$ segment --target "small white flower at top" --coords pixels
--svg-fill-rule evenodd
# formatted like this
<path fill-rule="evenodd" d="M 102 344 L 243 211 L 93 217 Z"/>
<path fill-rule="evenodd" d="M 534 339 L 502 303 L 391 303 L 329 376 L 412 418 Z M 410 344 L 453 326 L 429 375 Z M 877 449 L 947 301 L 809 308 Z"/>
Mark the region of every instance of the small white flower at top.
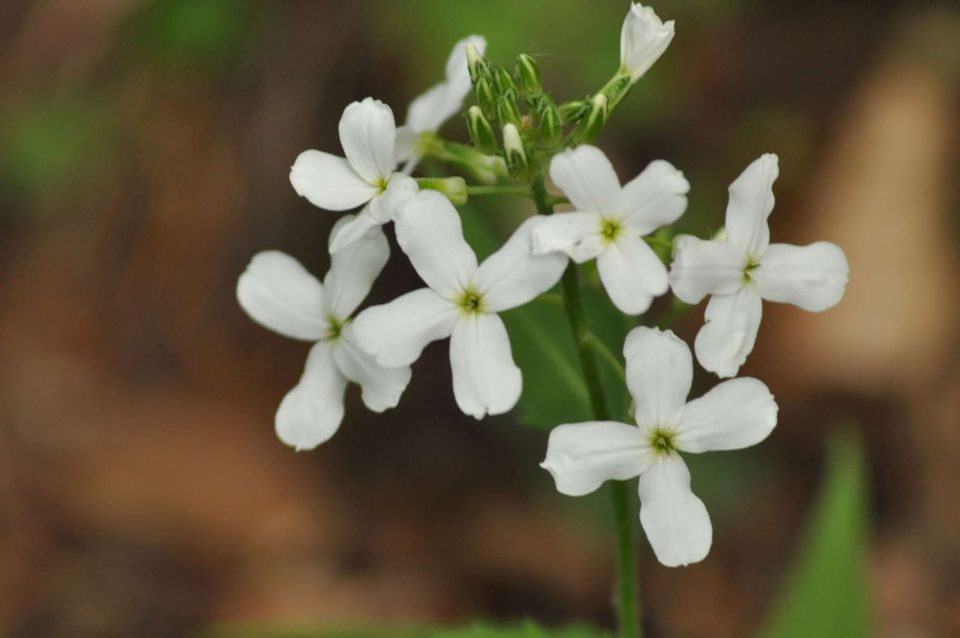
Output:
<path fill-rule="evenodd" d="M 416 182 L 408 176 L 394 172 L 395 160 L 396 125 L 391 109 L 378 100 L 367 98 L 360 102 L 353 102 L 346 107 L 339 122 L 339 136 L 346 158 L 315 150 L 304 151 L 297 158 L 290 172 L 290 180 L 296 192 L 318 207 L 333 211 L 343 211 L 363 206 L 362 211 L 347 224 L 338 224 L 335 232 L 331 234 L 330 251 L 336 252 L 356 241 L 373 228 L 390 222 L 402 202 L 418 190 Z"/>
<path fill-rule="evenodd" d="M 572 496 L 586 495 L 608 480 L 626 480 L 639 475 L 640 521 L 659 562 L 670 567 L 698 562 L 707 556 L 712 542 L 712 524 L 703 502 L 691 492 L 689 471 L 679 452 L 695 453 L 745 448 L 763 441 L 776 425 L 778 408 L 766 385 L 754 378 L 739 378 L 721 383 L 700 398 L 686 402 L 692 383 L 693 365 L 689 347 L 671 332 L 638 326 L 628 335 L 624 347 L 627 386 L 635 403 L 636 426 L 610 421 L 602 421 L 560 425 L 550 432 L 544 468 L 552 474 L 559 492 Z"/>
<path fill-rule="evenodd" d="M 276 414 L 275 425 L 277 434 L 284 443 L 298 450 L 311 449 L 328 440 L 338 429 L 344 413 L 344 391 L 349 380 L 362 386 L 362 400 L 369 409 L 379 412 L 396 406 L 411 377 L 410 367 L 385 368 L 356 346 L 349 318 L 365 297 L 389 257 L 389 245 L 381 229 L 375 228 L 348 247 L 332 255 L 330 269 L 322 283 L 305 270 L 301 264 L 287 254 L 276 251 L 261 252 L 254 257 L 238 281 L 237 296 L 240 304 L 250 317 L 268 329 L 294 339 L 316 342 L 310 351 L 301 380 L 283 399 Z M 348 216 L 338 221 L 338 225 L 351 224 L 353 216 Z"/>
<path fill-rule="evenodd" d="M 706 322 L 695 339 L 695 351 L 700 365 L 721 377 L 734 377 L 754 347 L 762 315 L 762 300 L 789 303 L 812 312 L 820 312 L 837 304 L 843 296 L 848 279 L 849 267 L 843 251 L 835 244 L 821 241 L 805 246 L 771 244 L 767 220 L 774 207 L 773 183 L 778 176 L 778 157 L 773 154 L 765 154 L 750 164 L 730 186 L 725 229 L 720 238 L 708 241 L 687 235 L 677 236 L 670 280 L 674 294 L 686 303 L 697 304 L 707 295 L 712 295 L 705 312 Z"/>
<path fill-rule="evenodd" d="M 621 72 L 630 74 L 632 84 L 649 70 L 664 52 L 674 37 L 674 21 L 662 22 L 652 8 L 643 6 L 639 1 L 631 4 L 631 9 L 624 21 L 621 32 Z"/>
<path fill-rule="evenodd" d="M 669 288 L 666 266 L 642 238 L 658 228 L 673 223 L 686 210 L 689 185 L 683 174 L 666 161 L 655 160 L 638 176 L 622 187 L 611 163 L 599 148 L 583 145 L 554 157 L 549 168 L 552 181 L 569 197 L 575 211 L 553 215 L 537 226 L 533 234 L 533 252 L 539 255 L 561 250 L 579 264 L 596 257 L 599 275 L 610 298 L 623 313 L 634 315 L 646 312 L 654 297 L 665 294 Z"/>
<path fill-rule="evenodd" d="M 450 354 L 455 400 L 462 411 L 479 419 L 486 415 L 506 413 L 517 403 L 522 390 L 522 373 L 513 361 L 508 333 L 498 313 L 527 303 L 556 284 L 566 266 L 567 257 L 559 253 L 538 257 L 530 253 L 530 231 L 544 219 L 540 216 L 529 217 L 502 247 L 478 266 L 475 254 L 463 237 L 461 221 L 453 205 L 441 194 L 431 191 L 422 191 L 404 204 L 395 224 L 398 243 L 428 287 L 410 292 L 387 304 L 366 309 L 355 319 L 356 342 L 384 366 L 409 365 L 418 359 L 425 346 L 432 341 L 450 337 Z"/>
<path fill-rule="evenodd" d="M 397 137 L 395 153 L 397 162 L 411 161 L 403 170 L 409 174 L 413 169 L 418 159 L 416 155 L 416 143 L 421 133 L 437 131 L 443 123 L 461 110 L 463 101 L 472 88 L 466 52 L 467 45 L 473 45 L 480 56 L 485 52 L 486 42 L 482 36 L 472 35 L 457 42 L 454 46 L 446 63 L 445 80 L 435 85 L 414 99 L 409 106 L 405 123 L 397 129 Z"/>

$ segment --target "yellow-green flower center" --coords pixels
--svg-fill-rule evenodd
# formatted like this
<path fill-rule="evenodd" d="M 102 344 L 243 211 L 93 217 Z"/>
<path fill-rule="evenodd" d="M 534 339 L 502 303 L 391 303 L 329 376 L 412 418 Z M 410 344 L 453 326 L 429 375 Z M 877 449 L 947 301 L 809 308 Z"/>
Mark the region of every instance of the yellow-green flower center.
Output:
<path fill-rule="evenodd" d="M 347 321 L 342 321 L 331 315 L 327 317 L 327 328 L 324 336 L 324 340 L 333 342 L 338 340 Z"/>
<path fill-rule="evenodd" d="M 466 289 L 460 296 L 457 303 L 461 310 L 465 314 L 476 314 L 484 312 L 484 304 L 482 295 L 478 292 L 472 289 Z"/>
<path fill-rule="evenodd" d="M 601 222 L 600 233 L 606 242 L 611 243 L 615 241 L 622 231 L 622 225 L 618 220 L 612 219 L 603 219 Z"/>
<path fill-rule="evenodd" d="M 750 256 L 748 260 L 743 272 L 744 282 L 748 282 L 752 280 L 752 272 L 758 268 L 761 264 L 760 259 Z"/>
<path fill-rule="evenodd" d="M 650 434 L 650 445 L 657 454 L 670 454 L 676 450 L 674 442 L 674 433 L 658 428 Z"/>

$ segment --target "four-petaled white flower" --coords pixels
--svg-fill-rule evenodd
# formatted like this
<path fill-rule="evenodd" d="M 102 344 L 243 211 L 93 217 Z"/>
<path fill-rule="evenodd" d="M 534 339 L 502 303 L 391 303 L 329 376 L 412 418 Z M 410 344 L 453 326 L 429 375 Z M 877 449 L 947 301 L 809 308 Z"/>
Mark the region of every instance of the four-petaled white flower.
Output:
<path fill-rule="evenodd" d="M 410 367 L 385 368 L 357 347 L 349 318 L 365 297 L 389 257 L 389 245 L 382 231 L 376 227 L 348 247 L 332 255 L 330 269 L 322 284 L 289 255 L 275 251 L 261 252 L 254 257 L 238 281 L 237 294 L 240 305 L 258 323 L 286 337 L 317 343 L 311 348 L 301 380 L 283 399 L 276 414 L 275 425 L 278 436 L 286 444 L 300 450 L 313 448 L 329 439 L 337 431 L 344 413 L 343 397 L 348 380 L 362 386 L 362 399 L 369 409 L 379 412 L 396 406 L 411 377 Z M 338 221 L 338 226 L 352 223 L 352 215 Z"/>
<path fill-rule="evenodd" d="M 621 32 L 621 71 L 630 74 L 632 83 L 637 81 L 656 61 L 664 53 L 674 36 L 674 21 L 662 22 L 651 7 L 643 7 L 639 1 L 631 4 L 631 9 L 624 21 Z"/>
<path fill-rule="evenodd" d="M 724 239 L 707 241 L 686 235 L 677 238 L 675 255 L 670 274 L 671 286 L 675 295 L 686 303 L 697 304 L 707 295 L 712 295 L 705 312 L 706 322 L 696 337 L 695 349 L 698 360 L 704 368 L 722 377 L 734 377 L 754 347 L 762 313 L 762 300 L 790 303 L 808 311 L 819 312 L 836 305 L 844 294 L 850 269 L 843 251 L 835 244 L 821 241 L 803 247 L 784 244 L 770 244 L 767 219 L 774 207 L 773 184 L 778 175 L 778 157 L 767 153 L 751 163 L 730 186 Z"/>
<path fill-rule="evenodd" d="M 354 331 L 358 344 L 373 355 L 384 366 L 409 365 L 418 359 L 424 347 L 432 341 L 450 337 L 450 354 L 455 400 L 462 411 L 477 418 L 507 412 L 515 405 L 522 391 L 522 373 L 513 361 L 509 338 L 503 322 L 496 313 L 525 304 L 557 283 L 567 263 L 567 257 L 559 253 L 542 256 L 532 256 L 530 232 L 544 219 L 541 215 L 528 218 L 502 247 L 478 266 L 475 254 L 463 238 L 461 221 L 453 205 L 437 192 L 423 191 L 405 203 L 395 223 L 398 243 L 428 287 L 408 293 L 387 304 L 366 309 L 355 320 Z"/>
<path fill-rule="evenodd" d="M 535 229 L 533 235 L 533 251 L 539 255 L 561 250 L 579 264 L 596 257 L 601 280 L 612 301 L 624 313 L 635 315 L 647 311 L 654 297 L 664 294 L 669 289 L 667 269 L 642 237 L 678 219 L 686 209 L 689 185 L 683 174 L 666 161 L 655 160 L 638 176 L 622 187 L 612 165 L 605 155 L 596 147 L 584 145 L 555 156 L 550 164 L 550 175 L 555 184 L 568 196 L 576 211 L 551 216 Z"/>
<path fill-rule="evenodd" d="M 416 142 L 422 132 L 436 132 L 446 120 L 460 111 L 464 99 L 471 90 L 472 86 L 468 66 L 466 47 L 471 43 L 482 56 L 486 47 L 486 41 L 482 36 L 472 35 L 457 42 L 454 46 L 446 63 L 445 80 L 435 85 L 414 99 L 409 106 L 405 123 L 398 129 L 395 153 L 397 162 L 412 160 L 404 170 L 409 174 L 412 170 L 416 161 Z"/>
<path fill-rule="evenodd" d="M 690 491 L 690 473 L 678 451 L 693 453 L 744 448 L 760 442 L 768 436 L 776 424 L 778 407 L 765 384 L 753 378 L 739 378 L 721 383 L 701 397 L 686 403 L 692 382 L 692 357 L 686 344 L 669 331 L 640 327 L 630 332 L 624 346 L 628 389 L 635 403 L 635 426 L 609 421 L 560 425 L 550 433 L 544 467 L 553 475 L 559 492 L 576 497 L 595 491 L 606 480 L 626 480 L 639 475 L 640 521 L 659 561 L 669 567 L 699 562 L 708 554 L 712 540 L 712 524 L 703 502 Z"/>
<path fill-rule="evenodd" d="M 361 212 L 347 224 L 337 224 L 337 232 L 331 234 L 330 251 L 336 252 L 356 241 L 373 228 L 391 221 L 403 200 L 418 191 L 416 182 L 408 176 L 394 172 L 396 161 L 394 155 L 396 128 L 394 117 L 390 107 L 377 100 L 367 98 L 360 102 L 353 102 L 345 108 L 339 123 L 339 136 L 346 158 L 315 150 L 304 151 L 297 158 L 290 172 L 290 180 L 296 192 L 318 207 L 334 211 L 342 211 L 364 206 Z"/>

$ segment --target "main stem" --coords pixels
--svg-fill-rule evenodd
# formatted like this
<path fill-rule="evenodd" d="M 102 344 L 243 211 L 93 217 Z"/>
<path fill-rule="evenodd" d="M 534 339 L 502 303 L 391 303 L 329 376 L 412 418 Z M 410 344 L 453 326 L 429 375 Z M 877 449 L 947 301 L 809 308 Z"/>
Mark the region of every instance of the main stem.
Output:
<path fill-rule="evenodd" d="M 610 489 L 616 524 L 618 560 L 618 602 L 617 609 L 619 638 L 640 638 L 642 634 L 639 619 L 640 612 L 637 585 L 637 559 L 634 538 L 634 517 L 631 510 L 628 483 L 621 481 L 613 481 Z M 572 330 L 595 419 L 602 421 L 609 420 L 609 410 L 596 359 L 590 345 L 591 337 L 583 307 L 576 264 L 571 262 L 564 273 L 562 280 L 565 311 Z M 532 183 L 532 192 L 539 213 L 546 215 L 554 212 L 541 175 Z"/>

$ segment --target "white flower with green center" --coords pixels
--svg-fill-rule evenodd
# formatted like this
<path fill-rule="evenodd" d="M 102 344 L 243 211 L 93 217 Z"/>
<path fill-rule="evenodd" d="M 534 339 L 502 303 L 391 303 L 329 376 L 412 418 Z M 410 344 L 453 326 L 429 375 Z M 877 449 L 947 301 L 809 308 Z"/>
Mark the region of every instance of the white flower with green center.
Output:
<path fill-rule="evenodd" d="M 637 81 L 662 55 L 674 37 L 674 21 L 662 22 L 652 8 L 643 6 L 637 2 L 631 4 L 631 9 L 624 21 L 621 32 L 621 72 L 630 75 L 632 83 Z"/>
<path fill-rule="evenodd" d="M 537 256 L 561 250 L 579 264 L 596 257 L 599 275 L 610 298 L 623 313 L 634 315 L 646 312 L 654 297 L 664 294 L 669 288 L 666 266 L 642 238 L 660 227 L 672 223 L 681 216 L 686 208 L 689 185 L 683 174 L 666 161 L 655 160 L 638 176 L 622 187 L 611 163 L 599 148 L 583 145 L 554 157 L 549 168 L 552 181 L 569 197 L 575 211 L 553 215 L 537 227 L 533 234 L 533 250 Z"/>
<path fill-rule="evenodd" d="M 356 241 L 372 229 L 390 222 L 403 201 L 418 190 L 416 182 L 408 176 L 394 172 L 396 162 L 394 155 L 396 128 L 394 117 L 390 107 L 377 100 L 368 97 L 362 101 L 352 103 L 345 108 L 339 123 L 339 136 L 346 158 L 315 150 L 304 151 L 297 158 L 290 172 L 290 180 L 296 192 L 318 207 L 333 211 L 340 211 L 364 207 L 349 224 L 337 224 L 337 231 L 331 235 L 330 250 L 336 252 Z"/>
<path fill-rule="evenodd" d="M 506 413 L 517 403 L 522 390 L 522 376 L 512 357 L 510 342 L 504 325 L 497 313 L 525 304 L 555 285 L 563 273 L 568 259 L 560 253 L 536 257 L 530 251 L 530 232 L 545 218 L 537 216 L 528 218 L 502 247 L 478 266 L 476 255 L 464 239 L 460 219 L 453 205 L 441 194 L 431 191 L 422 191 L 404 205 L 395 223 L 398 242 L 427 287 L 406 294 L 387 304 L 366 309 L 355 319 L 354 332 L 358 344 L 374 356 L 378 364 L 389 367 L 413 364 L 429 342 L 450 337 L 450 354 L 455 400 L 462 411 L 479 419 L 486 415 Z"/>
<path fill-rule="evenodd" d="M 357 346 L 349 318 L 365 297 L 389 257 L 389 246 L 382 230 L 376 228 L 332 256 L 330 269 L 322 284 L 293 258 L 281 252 L 269 251 L 257 254 L 239 278 L 236 298 L 250 317 L 268 329 L 290 338 L 317 343 L 310 350 L 301 380 L 283 399 L 276 414 L 275 425 L 278 436 L 286 444 L 298 450 L 311 449 L 328 440 L 338 429 L 344 413 L 344 393 L 348 380 L 362 386 L 362 400 L 369 409 L 379 412 L 396 406 L 411 377 L 410 367 L 387 368 L 378 364 Z M 354 222 L 352 215 L 339 220 L 337 227 Z"/>
<path fill-rule="evenodd" d="M 739 378 L 721 383 L 700 398 L 687 402 L 693 371 L 692 357 L 688 346 L 671 332 L 638 326 L 628 335 L 624 347 L 627 386 L 635 404 L 636 426 L 609 421 L 560 425 L 550 432 L 544 468 L 552 474 L 559 492 L 575 497 L 595 491 L 607 480 L 627 480 L 639 475 L 640 521 L 659 562 L 670 567 L 698 562 L 707 556 L 712 542 L 712 526 L 704 504 L 690 489 L 690 474 L 679 452 L 696 453 L 744 448 L 763 441 L 776 425 L 778 407 L 767 387 L 754 378 Z"/>
<path fill-rule="evenodd" d="M 397 162 L 411 161 L 404 170 L 409 175 L 418 159 L 416 145 L 421 134 L 425 132 L 435 132 L 451 117 L 461 111 L 463 101 L 472 89 L 466 52 L 466 47 L 472 44 L 480 55 L 484 53 L 486 46 L 486 41 L 482 36 L 472 35 L 457 42 L 454 46 L 446 63 L 445 80 L 435 85 L 414 99 L 410 104 L 404 125 L 397 129 L 397 136 L 395 153 Z"/>
<path fill-rule="evenodd" d="M 684 302 L 694 304 L 711 294 L 705 313 L 706 322 L 695 339 L 695 351 L 700 365 L 722 377 L 734 377 L 754 347 L 762 315 L 762 300 L 792 304 L 812 312 L 820 312 L 837 304 L 843 296 L 848 279 L 849 267 L 844 252 L 835 244 L 821 241 L 805 246 L 771 244 L 767 220 L 775 204 L 772 186 L 778 175 L 778 157 L 767 153 L 751 163 L 730 186 L 725 229 L 722 238 L 708 241 L 685 235 L 677 237 L 675 255 L 670 274 L 670 281 L 674 294 Z"/>

